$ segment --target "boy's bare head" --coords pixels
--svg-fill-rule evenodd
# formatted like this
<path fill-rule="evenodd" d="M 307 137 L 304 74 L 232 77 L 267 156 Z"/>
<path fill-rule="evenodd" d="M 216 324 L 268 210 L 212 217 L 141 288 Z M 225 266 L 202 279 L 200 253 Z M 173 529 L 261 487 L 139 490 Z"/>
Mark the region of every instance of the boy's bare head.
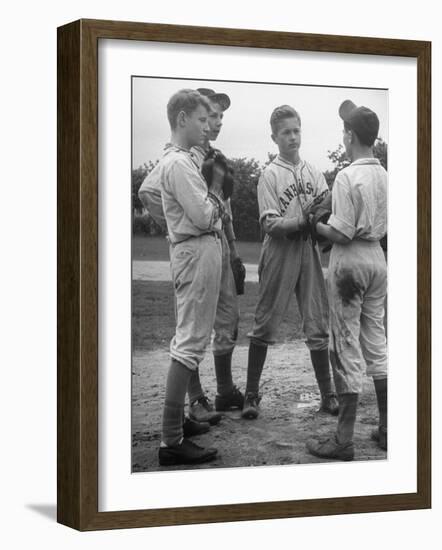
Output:
<path fill-rule="evenodd" d="M 207 99 L 194 89 L 182 89 L 175 93 L 170 99 L 167 105 L 167 114 L 170 126 L 172 130 L 176 130 L 178 116 L 180 112 L 185 112 L 189 117 L 200 105 L 206 108 L 209 113 L 210 111 L 210 105 Z"/>
<path fill-rule="evenodd" d="M 286 119 L 291 118 L 296 118 L 300 126 L 301 124 L 301 119 L 299 113 L 292 107 L 288 105 L 281 105 L 283 106 L 276 107 L 273 111 L 270 118 L 270 123 L 272 131 L 272 134 L 276 135 L 278 131 L 278 126 L 280 122 Z"/>

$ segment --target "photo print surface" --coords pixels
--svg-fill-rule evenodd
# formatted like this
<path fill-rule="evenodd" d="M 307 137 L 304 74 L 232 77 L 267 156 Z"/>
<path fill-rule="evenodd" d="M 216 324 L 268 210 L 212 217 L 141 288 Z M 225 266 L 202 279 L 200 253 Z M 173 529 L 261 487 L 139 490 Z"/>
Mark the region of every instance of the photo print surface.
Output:
<path fill-rule="evenodd" d="M 274 83 L 214 81 L 133 76 L 132 85 L 132 472 L 147 472 L 176 469 L 221 468 L 387 459 L 387 248 L 388 90 Z"/>

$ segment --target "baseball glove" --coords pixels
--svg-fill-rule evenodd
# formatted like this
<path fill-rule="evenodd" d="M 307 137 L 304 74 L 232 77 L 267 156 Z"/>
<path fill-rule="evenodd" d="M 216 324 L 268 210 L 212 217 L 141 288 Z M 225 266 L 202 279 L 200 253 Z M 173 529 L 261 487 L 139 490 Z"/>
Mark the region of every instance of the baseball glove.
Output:
<path fill-rule="evenodd" d="M 215 163 L 222 167 L 224 171 L 223 190 L 223 197 L 225 201 L 230 198 L 233 192 L 234 182 L 234 172 L 227 159 L 218 149 L 210 148 L 206 155 L 201 168 L 201 172 L 207 183 L 209 189 L 211 188 L 213 175 L 213 167 Z"/>
<path fill-rule="evenodd" d="M 244 293 L 245 280 L 246 274 L 246 270 L 241 258 L 237 257 L 231 261 L 231 267 L 234 277 L 237 295 L 243 295 Z"/>
<path fill-rule="evenodd" d="M 318 234 L 316 230 L 316 225 L 320 222 L 326 224 L 331 214 L 332 210 L 332 194 L 329 192 L 322 201 L 318 203 L 313 205 L 310 209 L 310 223 L 309 221 L 312 240 L 314 243 L 319 242 L 323 242 L 327 240 L 323 236 Z"/>

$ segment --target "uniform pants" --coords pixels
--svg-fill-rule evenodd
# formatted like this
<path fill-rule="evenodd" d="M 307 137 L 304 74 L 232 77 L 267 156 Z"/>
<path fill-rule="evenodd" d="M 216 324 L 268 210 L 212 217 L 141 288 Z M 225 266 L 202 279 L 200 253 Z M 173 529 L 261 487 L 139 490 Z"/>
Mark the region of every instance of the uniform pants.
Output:
<path fill-rule="evenodd" d="M 170 349 L 171 357 L 192 370 L 196 370 L 203 357 L 209 342 L 214 324 L 221 280 L 222 246 L 220 237 L 215 234 L 206 234 L 199 237 L 192 238 L 172 246 L 170 252 L 172 281 L 174 286 L 176 315 L 176 332 L 171 342 Z"/>
<path fill-rule="evenodd" d="M 330 348 L 336 389 L 338 393 L 361 393 L 364 373 L 375 378 L 385 378 L 387 374 L 387 349 L 384 325 L 384 303 L 387 291 L 387 267 L 383 251 L 378 242 L 356 240 L 347 245 L 334 244 L 331 252 L 328 279 L 330 314 Z"/>
<path fill-rule="evenodd" d="M 236 342 L 238 332 L 239 316 L 239 309 L 238 300 L 234 278 L 230 263 L 230 252 L 227 240 L 223 231 L 221 239 L 222 241 L 222 269 L 220 289 L 216 313 L 214 328 L 215 333 L 212 345 L 214 355 L 224 355 L 232 352 Z"/>
<path fill-rule="evenodd" d="M 329 344 L 328 331 L 328 310 L 327 293 L 318 250 L 317 246 L 313 247 L 309 236 L 306 241 L 301 237 L 297 240 L 279 239 L 273 238 L 267 235 L 263 244 L 258 270 L 259 278 L 259 295 L 253 330 L 249 335 L 254 343 L 264 345 L 271 344 L 275 342 L 279 328 L 287 309 L 291 295 L 295 292 L 302 319 L 302 323 L 307 345 L 310 350 L 322 350 L 327 349 Z"/>

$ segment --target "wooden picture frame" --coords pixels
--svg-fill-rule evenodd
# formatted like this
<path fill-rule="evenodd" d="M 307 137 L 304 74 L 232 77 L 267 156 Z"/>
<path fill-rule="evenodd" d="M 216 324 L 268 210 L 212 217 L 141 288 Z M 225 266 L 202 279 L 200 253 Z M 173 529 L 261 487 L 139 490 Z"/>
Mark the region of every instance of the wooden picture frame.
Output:
<path fill-rule="evenodd" d="M 431 504 L 431 260 L 431 46 L 430 42 L 342 36 L 321 35 L 94 20 L 79 20 L 58 29 L 58 327 L 58 453 L 57 458 L 58 492 L 58 522 L 83 531 L 90 530 L 280 518 L 429 508 Z M 417 60 L 417 88 L 418 230 L 417 263 L 418 268 L 417 343 L 418 366 L 417 387 L 417 492 L 412 493 L 207 506 L 103 512 L 98 511 L 98 208 L 98 43 L 100 39 L 130 40 L 340 53 L 411 57 Z"/>

